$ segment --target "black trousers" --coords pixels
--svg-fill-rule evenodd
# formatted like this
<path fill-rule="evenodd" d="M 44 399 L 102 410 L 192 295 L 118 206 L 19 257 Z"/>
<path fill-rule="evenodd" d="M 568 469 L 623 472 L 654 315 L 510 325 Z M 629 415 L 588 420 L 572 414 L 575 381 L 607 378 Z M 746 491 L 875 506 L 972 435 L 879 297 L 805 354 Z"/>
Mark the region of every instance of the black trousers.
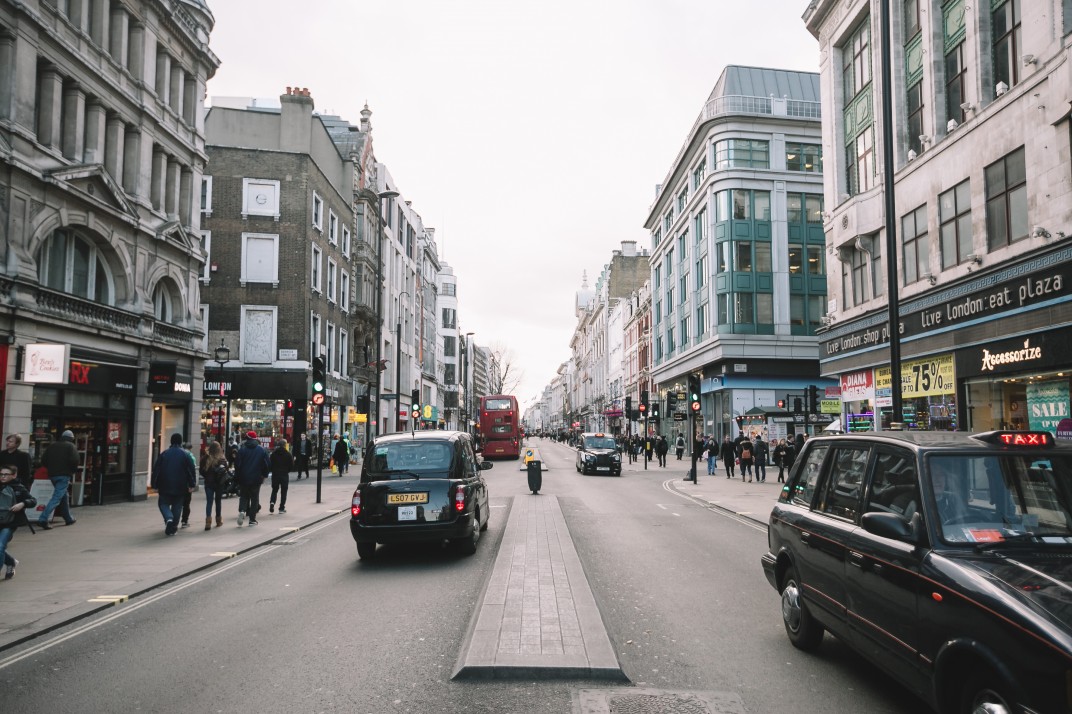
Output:
<path fill-rule="evenodd" d="M 272 480 L 272 487 L 270 499 L 270 503 L 274 505 L 277 499 L 277 493 L 280 493 L 280 499 L 279 503 L 281 508 L 285 508 L 289 483 L 289 474 L 277 475 L 273 473 Z"/>
<path fill-rule="evenodd" d="M 254 485 L 240 485 L 239 490 L 239 513 L 246 513 L 251 520 L 256 520 L 257 513 L 260 509 L 259 498 L 261 483 L 259 482 Z"/>
<path fill-rule="evenodd" d="M 309 457 L 300 455 L 296 457 L 296 469 L 299 480 L 304 472 L 305 478 L 309 478 Z"/>

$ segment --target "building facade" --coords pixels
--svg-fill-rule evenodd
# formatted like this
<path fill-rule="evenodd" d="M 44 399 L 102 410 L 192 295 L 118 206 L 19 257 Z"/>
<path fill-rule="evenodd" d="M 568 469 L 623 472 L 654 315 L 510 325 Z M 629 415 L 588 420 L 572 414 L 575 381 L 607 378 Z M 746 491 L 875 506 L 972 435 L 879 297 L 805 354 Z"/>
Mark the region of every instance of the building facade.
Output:
<path fill-rule="evenodd" d="M 897 421 L 906 428 L 939 430 L 1042 429 L 1068 434 L 1072 306 L 1072 165 L 1070 154 L 1072 87 L 1072 7 L 1067 0 L 994 0 L 984 3 L 914 1 L 895 5 L 890 19 L 891 97 L 882 95 L 881 2 L 814 1 L 803 19 L 820 44 L 824 128 L 827 257 L 831 265 L 829 324 L 821 331 L 822 374 L 840 380 L 840 405 L 846 430 L 882 429 Z M 888 301 L 894 295 L 899 303 L 896 331 L 902 360 L 900 374 L 891 375 Z M 882 108 L 887 101 L 892 117 L 892 186 L 884 180 Z M 893 241 L 886 231 L 886 189 L 893 190 Z M 899 383 L 904 412 L 892 414 L 892 389 Z"/>
<path fill-rule="evenodd" d="M 696 431 L 721 437 L 745 427 L 773 438 L 805 427 L 805 414 L 788 415 L 776 406 L 819 380 L 817 331 L 827 311 L 826 265 L 823 226 L 823 149 L 820 125 L 819 76 L 813 73 L 729 66 L 722 73 L 660 188 L 645 225 L 651 234 L 652 394 L 665 414 L 668 395 L 684 395 L 689 374 L 702 376 L 702 419 Z M 668 437 L 677 428 L 665 418 L 656 427 Z M 759 420 L 745 419 L 761 412 Z"/>
<path fill-rule="evenodd" d="M 34 459 L 65 429 L 73 430 L 82 462 L 71 489 L 75 505 L 146 497 L 150 465 L 175 431 L 197 443 L 203 361 L 207 349 L 200 310 L 200 280 L 204 267 L 197 196 L 206 164 L 202 97 L 220 61 L 207 46 L 214 19 L 203 1 L 64 2 L 31 0 L 0 5 L 0 188 L 0 329 L 6 337 L 0 346 L 0 418 L 4 433 L 22 433 Z"/>

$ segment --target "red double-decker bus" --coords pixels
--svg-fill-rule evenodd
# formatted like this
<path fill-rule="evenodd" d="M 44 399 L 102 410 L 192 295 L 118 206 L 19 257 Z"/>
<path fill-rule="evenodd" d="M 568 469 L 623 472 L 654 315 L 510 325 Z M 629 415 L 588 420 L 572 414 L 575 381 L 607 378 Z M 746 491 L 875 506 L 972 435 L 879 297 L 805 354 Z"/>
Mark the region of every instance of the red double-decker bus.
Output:
<path fill-rule="evenodd" d="M 517 400 L 513 395 L 489 395 L 480 398 L 480 409 L 477 426 L 483 446 L 483 456 L 487 458 L 496 457 L 519 459 L 521 446 L 521 423 Z"/>

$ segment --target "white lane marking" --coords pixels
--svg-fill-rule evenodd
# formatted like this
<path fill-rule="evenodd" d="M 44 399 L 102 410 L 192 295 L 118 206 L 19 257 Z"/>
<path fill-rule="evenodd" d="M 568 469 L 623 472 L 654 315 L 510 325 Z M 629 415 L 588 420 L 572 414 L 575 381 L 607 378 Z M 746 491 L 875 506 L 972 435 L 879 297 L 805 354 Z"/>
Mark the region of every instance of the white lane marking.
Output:
<path fill-rule="evenodd" d="M 701 506 L 710 511 L 724 516 L 729 519 L 747 526 L 758 531 L 766 533 L 767 529 L 766 524 L 760 524 L 749 518 L 743 516 L 736 513 L 732 513 L 723 507 L 714 506 L 714 502 L 710 502 L 696 496 L 679 492 L 670 485 L 676 481 L 671 478 L 663 482 L 662 486 L 664 490 L 678 497 Z"/>

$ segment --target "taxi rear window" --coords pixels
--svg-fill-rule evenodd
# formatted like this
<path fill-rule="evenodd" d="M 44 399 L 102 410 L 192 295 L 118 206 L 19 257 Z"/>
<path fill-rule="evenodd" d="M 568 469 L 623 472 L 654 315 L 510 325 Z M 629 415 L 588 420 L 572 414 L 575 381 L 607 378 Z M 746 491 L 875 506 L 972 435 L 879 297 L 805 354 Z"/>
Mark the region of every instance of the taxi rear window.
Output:
<path fill-rule="evenodd" d="M 450 469 L 453 450 L 451 444 L 444 442 L 414 441 L 400 441 L 372 445 L 372 457 L 368 465 L 368 472 L 379 476 L 400 473 L 404 477 L 405 472 L 421 473 L 446 470 Z"/>

